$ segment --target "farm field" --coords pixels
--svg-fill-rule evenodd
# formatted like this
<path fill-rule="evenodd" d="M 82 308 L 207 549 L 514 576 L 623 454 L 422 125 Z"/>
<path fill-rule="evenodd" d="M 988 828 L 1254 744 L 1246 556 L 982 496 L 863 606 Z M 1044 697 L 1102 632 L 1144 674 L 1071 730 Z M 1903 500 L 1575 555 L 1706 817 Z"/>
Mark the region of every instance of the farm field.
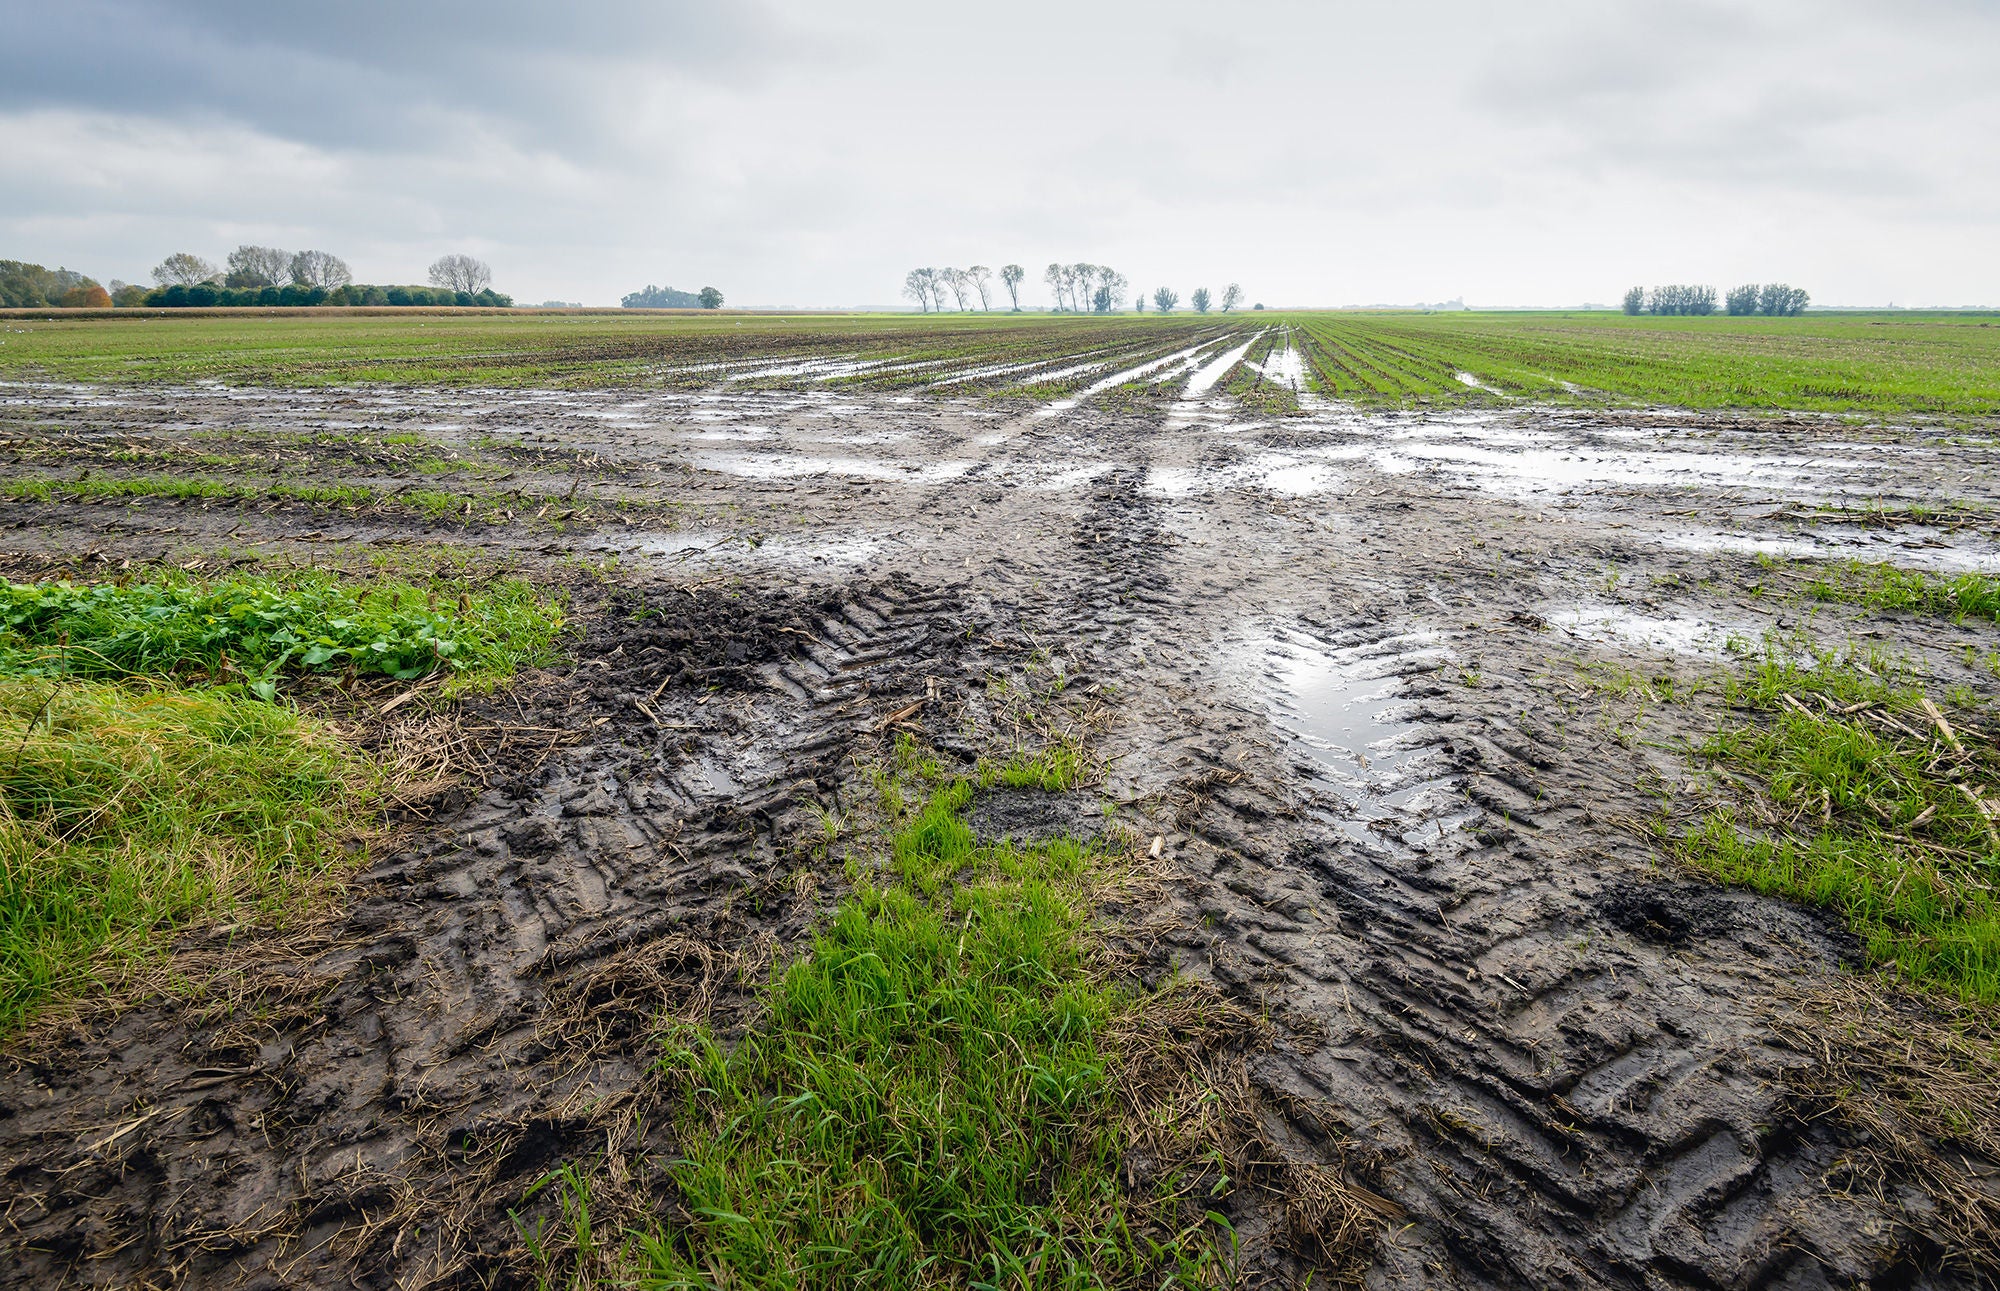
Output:
<path fill-rule="evenodd" d="M 0 1285 L 616 1286 L 1981 1287 L 2000 1275 L 2000 908 L 2000 326 L 1973 316 L 1826 315 L 1774 320 L 1267 312 L 1142 318 L 354 314 L 0 318 L 0 1179 Z"/>
<path fill-rule="evenodd" d="M 0 320 L 0 379 L 236 384 L 295 387 L 381 381 L 459 386 L 700 388 L 720 378 L 777 388 L 921 389 L 947 393 L 1034 394 L 1080 380 L 1070 368 L 1094 360 L 1129 367 L 1227 331 L 1259 328 L 1287 361 L 1290 384 L 1327 397 L 1364 402 L 1477 402 L 1498 397 L 1589 403 L 1661 403 L 1701 409 L 1767 409 L 1939 417 L 2000 415 L 2000 319 L 1985 315 L 1845 314 L 1781 318 L 1630 318 L 1609 314 L 1441 314 L 1336 313 L 1075 317 L 1038 315 L 850 316 L 398 313 L 328 310 L 274 318 L 247 311 L 63 317 L 19 311 Z"/>

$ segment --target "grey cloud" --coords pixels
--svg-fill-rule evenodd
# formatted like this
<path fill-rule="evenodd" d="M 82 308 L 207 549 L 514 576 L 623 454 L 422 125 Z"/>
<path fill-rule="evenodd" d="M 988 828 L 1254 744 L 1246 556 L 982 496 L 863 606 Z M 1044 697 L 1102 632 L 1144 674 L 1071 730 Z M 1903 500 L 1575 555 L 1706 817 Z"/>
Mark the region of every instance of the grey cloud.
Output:
<path fill-rule="evenodd" d="M 408 147 L 453 119 L 494 117 L 526 143 L 588 151 L 598 131 L 616 124 L 617 99 L 637 89 L 679 82 L 753 80 L 786 54 L 787 41 L 770 13 L 758 5 L 636 0 L 559 6 L 524 0 L 365 1 L 324 5 L 247 3 L 242 0 L 76 0 L 54 5 L 1 0 L 12 27 L 30 38 L 0 43 L 0 108 L 68 107 L 238 121 L 294 138 L 337 147 Z"/>

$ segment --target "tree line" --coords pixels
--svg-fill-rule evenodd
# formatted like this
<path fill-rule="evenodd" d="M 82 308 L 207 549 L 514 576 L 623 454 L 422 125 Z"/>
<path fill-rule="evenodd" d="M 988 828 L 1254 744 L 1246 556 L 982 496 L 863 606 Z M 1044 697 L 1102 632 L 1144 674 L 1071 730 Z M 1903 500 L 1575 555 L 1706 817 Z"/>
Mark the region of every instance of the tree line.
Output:
<path fill-rule="evenodd" d="M 1707 316 L 1717 313 L 1718 293 L 1713 286 L 1676 284 L 1645 289 L 1633 286 L 1623 297 L 1623 311 L 1628 315 L 1648 314 L 1680 316 Z M 1730 316 L 1795 316 L 1803 313 L 1809 303 L 1809 294 L 1804 290 L 1780 283 L 1749 283 L 1732 289 L 1721 297 L 1722 309 Z"/>
<path fill-rule="evenodd" d="M 719 309 L 724 301 L 723 293 L 713 286 L 707 286 L 694 293 L 649 284 L 643 290 L 621 297 L 622 308 Z"/>
<path fill-rule="evenodd" d="M 434 305 L 508 307 L 513 299 L 491 289 L 491 267 L 470 255 L 454 254 L 441 257 L 428 268 L 429 286 L 356 284 L 347 263 L 337 255 L 319 250 L 291 252 L 274 247 L 245 244 L 230 253 L 222 267 L 192 252 L 174 252 L 152 269 L 154 288 L 112 280 L 108 289 L 79 272 L 0 260 L 0 306 L 19 308 L 56 307 L 84 308 L 141 307 Z"/>
<path fill-rule="evenodd" d="M 1121 310 L 1130 284 L 1126 276 L 1109 266 L 1080 262 L 1048 264 L 1042 277 L 1051 292 L 1054 312 L 1109 313 Z M 920 305 L 922 312 L 944 312 L 948 307 L 946 294 L 959 311 L 969 311 L 975 299 L 980 310 L 991 311 L 996 294 L 992 289 L 993 271 L 985 265 L 965 267 L 919 267 L 906 273 L 902 294 Z M 1012 312 L 1021 312 L 1020 289 L 1028 273 L 1019 263 L 1001 266 L 998 278 Z M 1157 312 L 1170 313 L 1179 304 L 1179 294 L 1164 286 L 1153 293 L 1152 299 Z M 1231 282 L 1220 299 L 1223 313 L 1239 307 L 1244 296 L 1240 285 Z M 1196 288 L 1189 301 L 1198 312 L 1207 313 L 1213 301 L 1206 288 Z M 1133 301 L 1134 311 L 1144 312 L 1148 299 L 1142 294 Z"/>

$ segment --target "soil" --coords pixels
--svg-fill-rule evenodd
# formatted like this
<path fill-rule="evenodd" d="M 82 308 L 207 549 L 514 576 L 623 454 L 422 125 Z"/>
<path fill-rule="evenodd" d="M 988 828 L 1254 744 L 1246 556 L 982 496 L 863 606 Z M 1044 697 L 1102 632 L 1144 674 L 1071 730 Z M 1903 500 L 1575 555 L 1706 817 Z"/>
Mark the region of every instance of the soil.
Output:
<path fill-rule="evenodd" d="M 445 713 L 466 750 L 457 783 L 407 811 L 399 846 L 353 878 L 339 909 L 304 927 L 201 929 L 177 953 L 187 965 L 236 965 L 185 998 L 98 1009 L 18 1042 L 0 1082 L 0 1153 L 8 1195 L 0 1285 L 507 1286 L 528 1280 L 518 1223 L 548 1211 L 535 1182 L 564 1162 L 624 1163 L 670 1149 L 651 1066 L 664 1015 L 746 1026 L 756 984 L 835 898 L 812 841 L 899 732 L 961 767 L 1023 739 L 1006 694 L 1028 684 L 1090 698 L 1102 783 L 1080 796 L 990 792 L 971 812 L 983 838 L 1105 829 L 1105 802 L 1165 869 L 1159 900 L 1113 912 L 1106 932 L 1152 980 L 1192 976 L 1275 1023 L 1246 1091 L 1268 1150 L 1339 1170 L 1401 1216 L 1377 1226 L 1364 1275 L 1370 1287 L 1935 1287 L 1991 1284 L 1996 1259 L 1940 1219 L 1941 1145 L 1871 1142 L 1863 1121 L 1806 1095 L 1852 1034 L 1811 1019 L 1864 968 L 1855 942 L 1822 912 L 1711 884 L 1676 867 L 1655 829 L 1703 794 L 1683 749 L 1724 715 L 1715 690 L 1669 704 L 1659 694 L 1733 669 L 1729 637 L 1877 645 L 1992 701 L 1992 626 L 1884 615 L 1795 597 L 1811 564 L 1853 557 L 1938 569 L 1999 569 L 1991 527 L 1903 523 L 1896 505 L 2000 502 L 1989 440 L 1827 420 L 1522 408 L 1366 414 L 1301 397 L 1298 415 L 1260 418 L 1226 394 L 1061 406 L 808 392 L 113 391 L 10 386 L 0 414 L 15 476 L 158 474 L 156 454 L 279 452 L 317 436 L 416 432 L 480 468 L 442 484 L 502 499 L 512 518 L 433 522 L 391 508 L 151 499 L 0 502 L 0 546 L 14 576 L 391 553 L 417 563 L 460 550 L 575 589 L 575 664 Z M 1246 1187 L 1231 1202 L 1250 1283 L 1303 1284 L 1320 1260 L 1277 1199 Z M 296 450 L 271 465 L 284 482 L 405 486 L 407 462 Z M 1952 1145 L 1951 1177 L 2000 1215 L 1999 1166 Z M 1864 1149 L 1885 1164 L 1860 1187 L 1852 1165 Z"/>

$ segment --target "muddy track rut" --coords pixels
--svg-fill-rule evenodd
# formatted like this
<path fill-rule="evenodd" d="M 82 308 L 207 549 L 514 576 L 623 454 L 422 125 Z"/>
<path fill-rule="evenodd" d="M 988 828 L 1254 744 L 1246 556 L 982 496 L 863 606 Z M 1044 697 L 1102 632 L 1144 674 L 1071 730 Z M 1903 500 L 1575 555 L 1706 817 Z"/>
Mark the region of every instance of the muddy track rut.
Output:
<path fill-rule="evenodd" d="M 1367 1274 L 1370 1286 L 1719 1288 L 1978 1284 L 1928 1220 L 1919 1177 L 1884 1191 L 1843 1186 L 1850 1129 L 1802 1110 L 1791 1087 L 1813 1061 L 1773 1024 L 1785 997 L 1838 980 L 1857 949 L 1818 913 L 1692 880 L 1665 861 L 1645 822 L 1682 771 L 1669 729 L 1628 739 L 1573 664 L 1689 672 L 1721 664 L 1646 639 L 1650 621 L 1784 627 L 1787 611 L 1748 595 L 1758 541 L 1861 547 L 1884 540 L 1835 525 L 1772 532 L 1785 508 L 1839 499 L 1839 475 L 1864 460 L 1878 496 L 1969 490 L 1962 453 L 1886 433 L 1578 415 L 1370 420 L 1337 410 L 1254 423 L 1220 394 L 1135 413 L 745 392 L 536 413 L 517 398 L 454 410 L 466 433 L 556 435 L 631 470 L 673 463 L 683 499 L 755 540 L 690 549 L 626 526 L 562 540 L 565 550 L 619 554 L 576 667 L 463 717 L 491 760 L 476 797 L 433 803 L 411 846 L 355 881 L 349 908 L 204 1005 L 145 1006 L 25 1058 L 0 1087 L 10 1283 L 418 1285 L 512 1279 L 510 1206 L 542 1172 L 584 1150 L 659 1150 L 616 1138 L 651 1091 L 646 1026 L 662 1011 L 737 1017 L 764 962 L 827 907 L 799 843 L 851 785 L 855 752 L 895 720 L 957 757 L 986 682 L 1033 663 L 1103 697 L 1108 796 L 1174 868 L 1169 899 L 1119 930 L 1151 978 L 1196 975 L 1274 1018 L 1279 1039 L 1251 1068 L 1263 1138 L 1293 1159 L 1330 1165 L 1394 1204 Z M 13 549 L 171 556 L 188 535 L 143 535 L 134 512 L 48 505 L 16 512 Z M 1234 1205 L 1249 1282 L 1298 1283 L 1315 1260 L 1285 1229 L 1283 1199 L 1242 1193 Z M 180 508 L 171 518 L 281 550 L 308 519 Z M 1899 640 L 1946 675 L 1980 630 L 1959 625 Z M 312 430 L 327 414 L 268 395 L 251 410 L 261 428 Z M 137 393 L 120 435 L 182 435 L 156 397 Z M 462 539 L 530 558 L 550 540 L 499 526 Z M 1553 629 L 1551 615 L 1581 604 L 1640 635 Z M 1985 558 L 1977 537 L 1903 546 Z M 1885 632 L 1855 616 L 1815 631 Z"/>

